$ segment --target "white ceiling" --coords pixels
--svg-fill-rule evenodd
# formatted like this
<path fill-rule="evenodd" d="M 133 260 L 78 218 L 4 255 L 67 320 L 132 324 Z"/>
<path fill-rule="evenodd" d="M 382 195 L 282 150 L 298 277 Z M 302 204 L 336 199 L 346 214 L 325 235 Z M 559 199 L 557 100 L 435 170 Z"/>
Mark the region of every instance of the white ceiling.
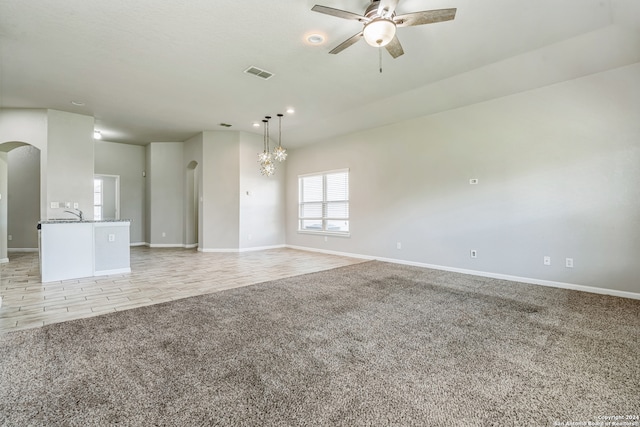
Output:
<path fill-rule="evenodd" d="M 370 0 L 160 0 L 0 0 L 0 108 L 49 108 L 94 116 L 105 140 L 141 144 L 164 141 L 183 141 L 203 130 L 223 130 L 222 122 L 234 125 L 229 129 L 263 133 L 251 124 L 293 106 L 295 113 L 283 119 L 283 145 L 292 147 L 367 128 L 379 126 L 539 87 L 640 61 L 640 0 L 401 0 L 396 13 L 457 7 L 455 21 L 397 29 L 406 54 L 394 60 L 383 50 L 383 74 L 378 73 L 379 52 L 362 41 L 339 54 L 329 56 L 328 51 L 360 30 L 362 24 L 310 11 L 315 3 L 362 14 Z M 252 65 L 275 73 L 271 79 L 265 81 L 242 72 Z M 326 43 L 318 47 L 307 44 L 304 37 L 312 32 L 326 35 Z M 70 101 L 83 101 L 85 106 L 73 106 Z"/>

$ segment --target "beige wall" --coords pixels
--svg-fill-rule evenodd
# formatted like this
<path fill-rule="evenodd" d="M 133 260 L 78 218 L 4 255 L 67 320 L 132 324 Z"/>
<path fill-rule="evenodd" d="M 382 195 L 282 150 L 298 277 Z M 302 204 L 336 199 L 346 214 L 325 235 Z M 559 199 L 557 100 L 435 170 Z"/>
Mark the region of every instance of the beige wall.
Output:
<path fill-rule="evenodd" d="M 202 179 L 203 159 L 202 155 L 203 139 L 203 134 L 200 133 L 184 142 L 183 168 L 185 175 L 184 202 L 184 229 L 185 243 L 187 247 L 199 246 L 203 226 L 202 207 L 200 200 L 202 196 Z"/>
<path fill-rule="evenodd" d="M 7 229 L 8 227 L 7 218 L 8 204 L 7 206 L 8 196 L 8 182 L 7 178 L 8 172 L 8 156 L 6 152 L 0 151 L 0 263 L 8 262 L 7 247 Z"/>
<path fill-rule="evenodd" d="M 94 141 L 93 137 L 94 121 L 93 117 L 52 110 L 48 110 L 47 129 L 46 209 L 48 218 L 56 218 L 67 217 L 71 215 L 63 212 L 67 210 L 62 203 L 58 209 L 51 208 L 50 202 L 77 202 L 84 213 L 86 219 L 93 219 L 93 186 L 94 164 Z"/>
<path fill-rule="evenodd" d="M 157 142 L 146 145 L 148 163 L 146 180 L 147 190 L 147 204 L 146 219 L 148 226 L 147 242 L 153 247 L 172 246 L 182 246 L 184 242 L 183 230 L 184 212 L 183 206 L 184 200 L 184 171 L 182 162 L 183 156 L 183 144 L 179 142 Z"/>
<path fill-rule="evenodd" d="M 65 207 L 55 209 L 51 208 L 51 202 L 78 202 L 81 209 L 87 214 L 87 218 L 92 218 L 93 192 L 93 117 L 85 116 L 53 110 L 37 109 L 1 109 L 0 114 L 0 151 L 7 152 L 26 143 L 40 149 L 40 212 L 39 219 L 57 218 L 69 215 L 64 213 Z M 6 259 L 8 206 L 0 204 L 0 215 L 4 220 L 0 224 L 0 259 Z M 8 167 L 4 172 L 0 170 L 0 185 L 6 187 L 8 179 Z M 37 224 L 20 224 L 16 222 L 17 227 L 31 227 Z M 25 217 L 24 221 L 30 220 Z"/>
<path fill-rule="evenodd" d="M 239 138 L 239 132 L 205 131 L 203 135 L 203 166 L 202 170 L 203 190 L 202 212 L 204 221 L 200 246 L 204 250 L 237 250 L 239 246 Z"/>
<path fill-rule="evenodd" d="M 459 269 L 639 293 L 640 263 L 636 262 L 640 247 L 640 119 L 640 63 L 555 85 L 412 120 L 337 138 L 293 151 L 287 166 L 287 244 Z M 313 236 L 297 233 L 297 175 L 340 168 L 351 169 L 351 238 Z M 565 257 L 574 259 L 574 268 L 565 268 Z M 543 256 L 551 256 L 552 266 L 543 266 Z M 470 259 L 470 249 L 478 250 L 477 259 Z M 478 185 L 469 185 L 470 178 L 480 179 Z"/>
<path fill-rule="evenodd" d="M 7 193 L 10 199 L 8 206 L 8 234 L 10 238 L 8 245 L 9 249 L 27 249 L 38 250 L 38 237 L 36 225 L 40 219 L 40 150 L 30 145 L 24 145 L 8 152 L 8 186 Z"/>
<path fill-rule="evenodd" d="M 120 219 L 131 219 L 130 232 L 130 243 L 135 244 L 145 243 L 145 178 L 143 174 L 145 167 L 145 146 L 121 144 L 103 141 L 95 141 L 95 174 L 118 175 L 120 179 Z"/>
<path fill-rule="evenodd" d="M 284 245 L 285 241 L 284 231 L 285 193 L 284 189 L 286 168 L 285 164 L 276 162 L 276 173 L 270 177 L 261 176 L 257 159 L 258 153 L 262 151 L 263 136 L 242 132 L 241 136 L 239 156 L 240 160 L 240 200 L 239 243 L 240 248 L 244 249 Z"/>

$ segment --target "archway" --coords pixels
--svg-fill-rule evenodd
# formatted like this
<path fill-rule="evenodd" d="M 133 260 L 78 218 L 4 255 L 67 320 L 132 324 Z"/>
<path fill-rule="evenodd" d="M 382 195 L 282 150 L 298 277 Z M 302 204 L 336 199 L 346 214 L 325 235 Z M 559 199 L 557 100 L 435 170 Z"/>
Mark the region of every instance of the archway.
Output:
<path fill-rule="evenodd" d="M 41 218 L 41 150 L 30 144 L 19 141 L 11 141 L 0 144 L 0 262 L 9 262 L 8 252 L 14 252 L 37 251 L 38 245 L 37 223 Z"/>

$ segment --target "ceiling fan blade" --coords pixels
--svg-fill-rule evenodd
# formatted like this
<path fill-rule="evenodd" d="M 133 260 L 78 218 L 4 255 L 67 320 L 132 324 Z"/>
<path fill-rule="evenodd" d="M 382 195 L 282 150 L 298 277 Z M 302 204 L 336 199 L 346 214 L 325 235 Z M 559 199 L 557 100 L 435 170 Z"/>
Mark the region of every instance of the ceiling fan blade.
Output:
<path fill-rule="evenodd" d="M 399 0 L 380 0 L 379 2 L 378 11 L 378 15 L 382 17 L 391 17 L 397 6 Z"/>
<path fill-rule="evenodd" d="M 444 9 L 415 12 L 397 16 L 393 19 L 397 27 L 404 27 L 435 23 L 452 20 L 455 18 L 457 8 L 452 8 L 450 9 Z"/>
<path fill-rule="evenodd" d="M 368 20 L 363 16 L 350 12 L 333 8 L 328 7 L 319 5 L 315 5 L 311 10 L 317 12 L 345 19 L 354 20 L 364 22 Z"/>
<path fill-rule="evenodd" d="M 363 36 L 363 32 L 361 32 L 357 34 L 346 40 L 336 47 L 329 52 L 331 54 L 337 54 L 359 41 Z"/>
<path fill-rule="evenodd" d="M 385 47 L 394 59 L 404 54 L 404 52 L 400 42 L 396 35 Z"/>

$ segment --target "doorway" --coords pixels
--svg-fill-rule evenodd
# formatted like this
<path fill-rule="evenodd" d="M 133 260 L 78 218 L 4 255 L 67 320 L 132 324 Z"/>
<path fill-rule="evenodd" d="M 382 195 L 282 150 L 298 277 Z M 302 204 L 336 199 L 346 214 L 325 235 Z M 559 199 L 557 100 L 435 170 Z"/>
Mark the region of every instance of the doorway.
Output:
<path fill-rule="evenodd" d="M 120 220 L 120 175 L 113 175 L 95 174 L 94 179 L 94 220 Z"/>
<path fill-rule="evenodd" d="M 39 148 L 23 142 L 9 142 L 0 145 L 0 240 L 0 262 L 8 262 L 8 252 L 34 252 L 38 250 L 38 241 L 37 224 L 41 217 L 41 154 Z"/>
<path fill-rule="evenodd" d="M 185 247 L 190 248 L 194 248 L 198 247 L 199 237 L 199 208 L 198 163 L 192 160 L 187 166 L 185 184 L 185 202 L 184 221 L 185 243 Z"/>

